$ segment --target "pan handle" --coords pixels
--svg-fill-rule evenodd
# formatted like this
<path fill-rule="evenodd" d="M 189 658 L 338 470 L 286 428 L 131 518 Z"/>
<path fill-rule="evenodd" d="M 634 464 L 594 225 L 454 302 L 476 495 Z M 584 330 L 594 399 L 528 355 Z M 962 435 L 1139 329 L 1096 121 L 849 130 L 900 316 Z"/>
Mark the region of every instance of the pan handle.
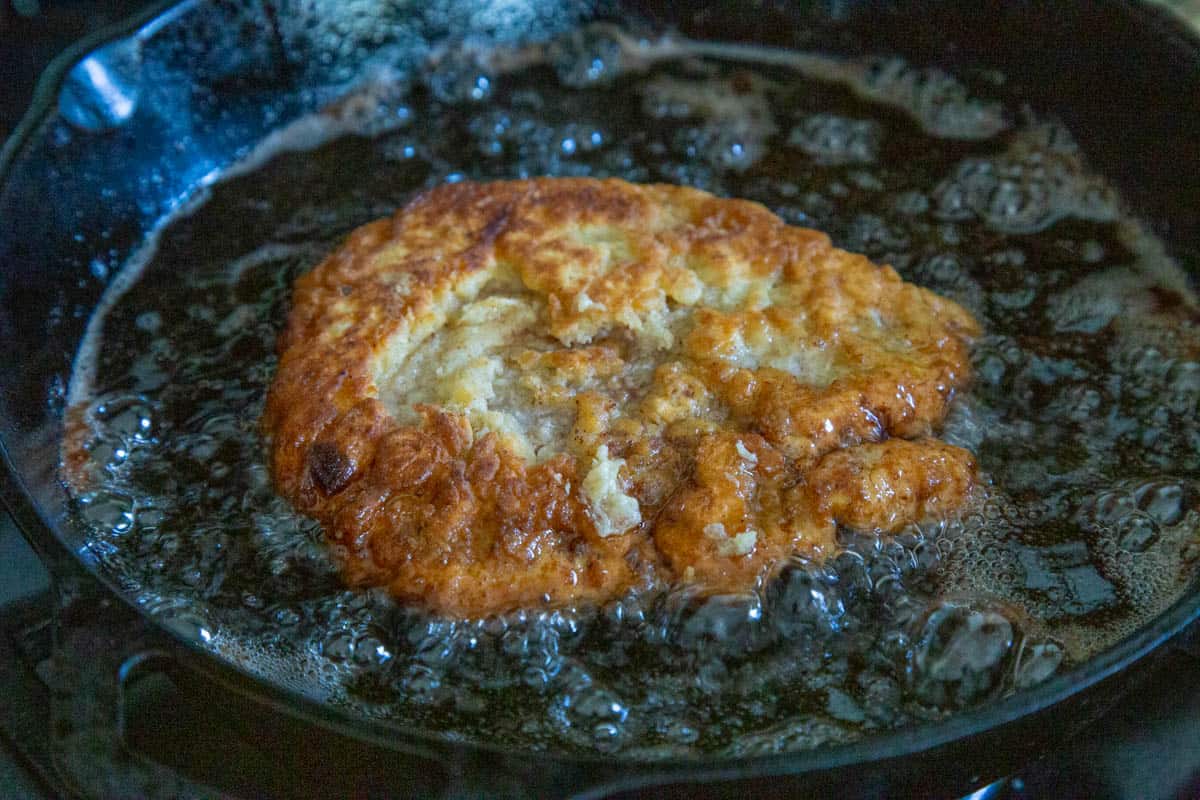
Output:
<path fill-rule="evenodd" d="M 57 601 L 49 656 L 37 670 L 49 688 L 49 759 L 55 778 L 79 798 L 157 800 L 234 800 L 242 798 L 193 780 L 130 747 L 126 714 L 128 690 L 137 679 L 149 673 L 171 674 L 178 665 L 175 650 L 151 624 L 116 600 L 88 576 L 56 574 Z M 544 797 L 599 798 L 631 784 L 645 786 L 647 777 L 624 774 L 602 765 L 547 763 L 526 753 L 505 754 L 449 745 L 419 755 L 398 750 L 389 754 L 388 774 L 406 776 L 397 786 L 369 779 L 371 797 L 411 796 L 410 792 L 443 800 Z M 320 778 L 306 788 L 305 796 L 335 796 L 322 793 Z M 277 753 L 275 758 L 291 759 L 296 753 Z"/>
<path fill-rule="evenodd" d="M 73 797 L 101 800 L 134 798 L 141 800 L 237 800 L 241 797 L 196 781 L 128 746 L 126 711 L 128 690 L 136 680 L 149 673 L 171 674 L 179 667 L 177 646 L 154 623 L 132 611 L 65 549 L 38 542 L 35 549 L 52 578 L 51 596 L 32 627 L 50 631 L 50 641 L 26 647 L 17 659 L 36 671 L 41 684 L 50 689 L 44 709 L 37 709 L 29 736 L 47 738 L 45 751 L 26 748 L 31 765 L 49 772 L 46 778 L 67 788 Z M 526 753 L 505 753 L 448 745 L 409 753 L 397 748 L 388 756 L 390 772 L 408 773 L 413 780 L 403 781 L 419 795 L 444 799 L 549 797 L 588 800 L 672 783 L 674 777 L 651 770 L 632 770 L 598 762 L 548 762 Z M 382 794 L 370 793 L 371 798 L 393 796 L 386 788 Z"/>
<path fill-rule="evenodd" d="M 59 600 L 54 624 L 51 656 L 43 665 L 42 677 L 51 688 L 49 707 L 51 761 L 57 776 L 75 795 L 85 798 L 137 798 L 141 800 L 206 800 L 224 797 L 218 790 L 196 783 L 126 747 L 126 690 L 135 679 L 170 662 L 170 657 L 161 649 L 147 623 L 84 581 L 59 578 L 57 585 Z"/>

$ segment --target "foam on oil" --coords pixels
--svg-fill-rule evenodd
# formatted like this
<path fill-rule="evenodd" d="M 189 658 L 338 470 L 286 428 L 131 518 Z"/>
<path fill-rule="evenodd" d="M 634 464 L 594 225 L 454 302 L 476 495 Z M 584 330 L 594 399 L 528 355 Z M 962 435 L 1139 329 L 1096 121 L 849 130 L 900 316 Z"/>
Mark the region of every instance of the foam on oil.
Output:
<path fill-rule="evenodd" d="M 715 752 L 747 754 L 817 746 L 940 717 L 1033 684 L 1100 651 L 1157 614 L 1187 587 L 1199 558 L 1200 336 L 1188 280 L 1084 162 L 1064 128 L 974 96 L 950 75 L 889 60 L 839 61 L 813 55 L 674 41 L 640 42 L 611 27 L 595 27 L 542 47 L 503 52 L 444 51 L 412 82 L 379 84 L 276 135 L 186 212 L 164 223 L 110 289 L 80 350 L 69 399 L 86 410 L 88 460 L 72 488 L 92 552 L 153 615 L 251 672 L 374 718 L 533 749 L 616 752 L 648 758 Z M 758 594 L 708 598 L 686 593 L 632 595 L 600 609 L 523 612 L 495 619 L 451 623 L 396 605 L 383 594 L 342 589 L 317 526 L 290 510 L 272 491 L 258 421 L 291 283 L 354 227 L 393 211 L 415 191 L 445 181 L 545 175 L 599 175 L 680 183 L 762 202 L 791 223 L 810 226 L 970 308 L 988 331 L 975 346 L 976 387 L 954 407 L 943 437 L 974 451 L 992 486 L 963 519 L 889 538 L 842 530 L 843 552 L 822 565 L 797 561 Z"/>

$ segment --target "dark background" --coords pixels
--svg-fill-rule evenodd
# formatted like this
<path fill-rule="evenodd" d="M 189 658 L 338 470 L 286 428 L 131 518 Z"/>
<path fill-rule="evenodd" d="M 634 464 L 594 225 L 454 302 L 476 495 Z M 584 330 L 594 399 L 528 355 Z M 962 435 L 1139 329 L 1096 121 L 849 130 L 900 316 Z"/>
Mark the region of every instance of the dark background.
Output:
<path fill-rule="evenodd" d="M 0 0 L 0 141 L 6 140 L 29 106 L 38 77 L 54 57 L 76 41 L 151 4 L 144 0 Z M 0 604 L 34 592 L 46 585 L 47 575 L 16 529 L 4 508 L 0 504 Z M 9 745 L 0 739 L 0 798 L 7 800 L 25 800 L 44 796 L 14 759 Z M 2 698 L 0 702 L 13 702 L 13 698 Z"/>

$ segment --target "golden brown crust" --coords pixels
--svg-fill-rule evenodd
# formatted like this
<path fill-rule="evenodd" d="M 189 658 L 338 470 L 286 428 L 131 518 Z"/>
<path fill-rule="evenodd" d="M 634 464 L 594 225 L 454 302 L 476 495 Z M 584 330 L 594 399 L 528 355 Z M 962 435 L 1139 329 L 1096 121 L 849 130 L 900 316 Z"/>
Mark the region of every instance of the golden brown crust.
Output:
<path fill-rule="evenodd" d="M 975 460 L 967 451 L 936 440 L 911 441 L 891 438 L 884 442 L 864 445 L 833 452 L 825 456 L 807 475 L 807 489 L 813 506 L 820 516 L 857 529 L 895 533 L 914 520 L 943 516 L 957 507 L 972 485 L 976 472 Z"/>
<path fill-rule="evenodd" d="M 390 219 L 363 226 L 318 267 L 298 281 L 264 418 L 278 491 L 322 523 L 353 584 L 380 585 L 450 615 L 481 615 L 534 604 L 603 601 L 656 573 L 670 580 L 694 580 L 714 590 L 744 589 L 797 551 L 818 555 L 833 546 L 835 521 L 887 530 L 958 506 L 974 479 L 969 454 L 925 438 L 940 422 L 953 395 L 968 379 L 967 345 L 977 325 L 965 310 L 856 255 L 836 249 L 818 232 L 787 226 L 756 203 L 720 199 L 693 189 L 585 179 L 541 179 L 487 184 L 458 183 L 427 191 Z M 877 455 L 902 502 L 889 512 L 881 494 L 864 490 L 860 459 Z M 859 493 L 861 509 L 835 499 Z M 887 440 L 878 453 L 854 445 Z"/>

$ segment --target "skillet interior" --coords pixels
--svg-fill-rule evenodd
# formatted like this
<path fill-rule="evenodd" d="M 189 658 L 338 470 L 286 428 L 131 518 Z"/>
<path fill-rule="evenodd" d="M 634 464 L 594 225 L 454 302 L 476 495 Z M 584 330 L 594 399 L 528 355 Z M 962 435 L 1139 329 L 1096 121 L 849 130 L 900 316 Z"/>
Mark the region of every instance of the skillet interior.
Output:
<path fill-rule="evenodd" d="M 149 225 L 191 186 L 204 179 L 274 121 L 258 116 L 265 93 L 283 95 L 284 118 L 334 95 L 334 88 L 303 99 L 279 90 L 271 63 L 280 53 L 243 51 L 241 63 L 195 63 L 188 53 L 188 36 L 159 36 L 146 51 L 147 68 L 197 70 L 233 99 L 223 119 L 172 121 L 174 134 L 186 128 L 199 150 L 182 155 L 148 152 L 144 172 L 137 158 L 113 159 L 113 153 L 131 150 L 139 155 L 158 138 L 147 134 L 161 120 L 133 118 L 130 126 L 103 137 L 80 135 L 60 123 L 43 127 L 11 165 L 0 206 L 5 221 L 0 242 L 7 271 L 3 324 L 15 340 L 39 344 L 40 352 L 20 374 L 5 375 L 6 444 L 10 457 L 42 516 L 64 537 L 71 536 L 60 513 L 64 502 L 53 472 L 62 386 L 86 317 L 104 283 L 94 277 L 96 253 L 117 264 Z M 1042 20 L 1032 11 L 1022 20 L 1007 17 L 1008 29 L 970 30 L 953 9 L 932 5 L 920 16 L 861 6 L 833 24 L 819 15 L 798 26 L 790 22 L 795 12 L 774 8 L 753 22 L 717 9 L 682 22 L 681 27 L 701 33 L 715 25 L 722 37 L 852 52 L 912 48 L 910 57 L 917 61 L 944 60 L 947 46 L 933 34 L 940 30 L 964 30 L 950 63 L 1002 56 L 993 63 L 1036 96 L 1048 73 L 1058 77 L 1045 101 L 1080 131 L 1096 133 L 1083 144 L 1103 172 L 1116 176 L 1129 198 L 1162 227 L 1183 264 L 1194 263 L 1195 221 L 1184 212 L 1195 199 L 1195 184 L 1182 166 L 1197 164 L 1196 159 L 1174 161 L 1196 146 L 1185 134 L 1197 110 L 1181 108 L 1181 99 L 1198 97 L 1179 68 L 1190 52 L 1187 40 L 1157 39 L 1137 76 L 1114 64 L 1111 86 L 1131 89 L 1128 95 L 1114 89 L 1111 96 L 1128 98 L 1126 103 L 1095 102 L 1087 80 L 1077 87 L 1063 77 L 1073 64 L 1090 63 L 1088 53 L 1057 48 L 1051 58 L 1030 58 L 1041 50 L 1034 36 L 1085 23 L 1067 12 Z M 1072 677 L 1083 683 L 1133 656 L 1193 613 L 1194 599 L 1188 598 L 1149 629 Z M 177 108 L 181 93 L 193 100 L 197 87 L 185 80 L 157 85 L 163 104 L 146 89 L 138 107 Z M 205 37 L 203 22 L 225 29 L 213 11 L 187 5 L 174 24 L 189 23 L 192 36 Z M 1008 711 L 1039 706 L 1067 688 L 1060 680 L 1008 707 Z M 1120 24 L 1127 10 L 1115 4 L 1107 9 L 1115 21 L 1091 20 L 1113 38 L 1134 36 Z M 892 13 L 903 39 L 883 41 L 882 26 L 867 21 L 872 14 Z M 940 730 L 937 739 L 971 730 L 987 715 L 968 716 Z M 1143 123 L 1137 126 L 1113 125 L 1115 106 Z M 241 71 L 261 58 L 250 78 L 228 82 L 229 71 Z M 327 76 L 298 76 L 302 81 L 345 78 L 336 61 Z M 1135 41 L 1115 45 L 1110 37 L 1108 48 L 1142 53 Z M 1150 113 L 1168 105 L 1180 110 L 1173 116 Z M 1152 24 L 1134 29 L 1145 37 L 1155 36 Z M 33 217 L 18 208 L 45 208 L 44 214 Z M 49 183 L 61 187 L 53 198 L 43 195 Z M 63 266 L 47 281 L 45 264 Z M 61 236 L 61 230 L 78 231 L 83 241 Z M 1130 159 L 1128 153 L 1154 153 L 1154 158 Z M 1092 37 L 1068 37 L 1083 48 Z M 52 314 L 52 309 L 76 309 L 84 313 Z M 1167 80 L 1149 81 L 1154 71 Z M 1170 98 L 1157 94 L 1170 85 Z M 1121 131 L 1106 141 L 1103 132 Z M 1125 112 L 1137 100 L 1141 109 Z M 873 752 L 890 752 L 886 743 Z"/>

